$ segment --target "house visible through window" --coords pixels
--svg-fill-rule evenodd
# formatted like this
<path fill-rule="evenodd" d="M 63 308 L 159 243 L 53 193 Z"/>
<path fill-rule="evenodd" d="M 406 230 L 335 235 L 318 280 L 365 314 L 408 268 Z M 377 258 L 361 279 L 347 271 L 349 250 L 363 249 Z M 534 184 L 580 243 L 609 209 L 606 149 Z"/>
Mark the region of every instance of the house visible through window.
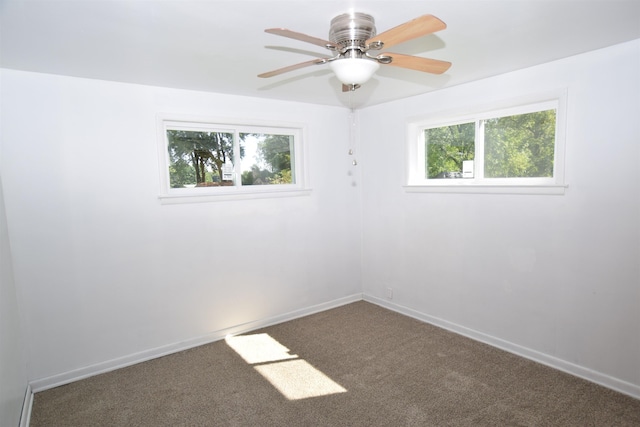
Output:
<path fill-rule="evenodd" d="M 458 118 L 442 119 L 433 122 L 413 123 L 410 127 L 409 165 L 408 186 L 466 187 L 481 186 L 557 186 L 563 184 L 563 139 L 559 130 L 559 101 L 550 101 Z"/>
<path fill-rule="evenodd" d="M 275 127 L 252 125 L 234 125 L 191 121 L 161 120 L 161 130 L 162 134 L 160 147 L 162 172 L 162 196 L 182 196 L 244 194 L 259 192 L 298 190 L 303 189 L 301 166 L 301 147 L 302 128 Z"/>

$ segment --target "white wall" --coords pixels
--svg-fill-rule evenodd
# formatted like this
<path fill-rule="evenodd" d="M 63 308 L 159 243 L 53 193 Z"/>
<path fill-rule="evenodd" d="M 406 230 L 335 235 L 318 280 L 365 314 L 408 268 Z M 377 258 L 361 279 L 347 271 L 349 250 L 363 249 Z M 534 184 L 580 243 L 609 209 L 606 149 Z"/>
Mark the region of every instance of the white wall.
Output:
<path fill-rule="evenodd" d="M 14 280 L 3 192 L 2 181 L 0 177 L 0 385 L 0 426 L 15 426 L 19 424 L 23 403 L 28 386 L 27 373 L 17 297 Z"/>
<path fill-rule="evenodd" d="M 628 392 L 640 397 L 640 186 L 635 169 L 640 158 L 640 63 L 638 41 L 525 70 L 360 111 L 359 167 L 352 168 L 347 153 L 349 128 L 345 109 L 183 91 L 2 70 L 2 175 L 15 281 L 2 273 L 2 312 L 9 311 L 11 328 L 0 336 L 2 344 L 21 341 L 15 300 L 20 301 L 29 379 L 43 387 L 209 339 L 220 331 L 266 319 L 275 319 L 357 296 L 364 289 L 367 298 Z M 406 194 L 403 189 L 406 120 L 443 110 L 559 88 L 568 89 L 567 192 L 564 196 L 432 194 Z M 303 197 L 219 202 L 183 205 L 159 204 L 155 114 L 162 112 L 308 123 L 308 154 L 312 195 Z M 18 350 L 3 355 L 2 370 L 16 366 L 9 418 L 14 417 L 25 374 Z M 3 245 L 2 266 L 12 264 Z M 393 287 L 393 300 L 386 300 L 385 288 Z"/>
<path fill-rule="evenodd" d="M 157 88 L 13 71 L 2 69 L 3 127 L 4 140 L 2 165 L 7 215 L 10 226 L 16 284 L 24 301 L 23 316 L 29 365 L 29 378 L 36 383 L 35 389 L 188 345 L 205 341 L 228 328 L 279 316 L 361 294 L 359 255 L 359 188 L 347 157 L 348 119 L 346 109 Z M 310 196 L 173 205 L 159 203 L 159 177 L 156 143 L 156 116 L 159 112 L 300 123 L 308 125 L 307 156 L 312 191 Z"/>
<path fill-rule="evenodd" d="M 365 294 L 375 301 L 581 375 L 640 397 L 640 182 L 638 171 L 640 156 L 640 40 L 540 66 L 404 100 L 368 108 L 361 112 L 362 137 L 361 159 L 363 187 L 363 282 Z M 568 112 L 566 166 L 568 188 L 564 196 L 404 193 L 403 188 L 407 120 L 438 112 L 558 89 L 568 89 Z M 385 288 L 393 288 L 393 300 L 387 300 Z"/>

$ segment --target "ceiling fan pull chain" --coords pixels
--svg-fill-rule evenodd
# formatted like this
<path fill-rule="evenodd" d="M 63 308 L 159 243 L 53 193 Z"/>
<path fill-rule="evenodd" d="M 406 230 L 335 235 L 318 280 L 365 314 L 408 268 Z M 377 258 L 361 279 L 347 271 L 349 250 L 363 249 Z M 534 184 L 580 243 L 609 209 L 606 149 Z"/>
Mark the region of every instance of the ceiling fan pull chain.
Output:
<path fill-rule="evenodd" d="M 349 143 L 350 147 L 347 153 L 351 156 L 355 155 L 354 154 L 354 148 L 356 144 L 357 140 L 357 128 L 356 113 L 352 105 L 352 91 L 350 91 L 349 94 L 350 113 L 349 116 L 350 120 Z M 352 161 L 352 166 L 357 166 L 357 160 L 354 158 Z"/>

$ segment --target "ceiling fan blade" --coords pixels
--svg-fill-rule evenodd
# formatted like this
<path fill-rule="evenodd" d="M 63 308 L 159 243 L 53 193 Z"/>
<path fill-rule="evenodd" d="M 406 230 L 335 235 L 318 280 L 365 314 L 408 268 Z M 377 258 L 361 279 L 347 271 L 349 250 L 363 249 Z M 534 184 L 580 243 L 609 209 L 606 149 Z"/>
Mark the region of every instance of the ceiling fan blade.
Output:
<path fill-rule="evenodd" d="M 329 41 L 318 38 L 301 33 L 292 31 L 284 28 L 273 28 L 267 29 L 264 32 L 290 38 L 301 41 L 306 42 L 323 47 L 333 50 L 339 49 L 338 45 Z"/>
<path fill-rule="evenodd" d="M 391 58 L 391 62 L 387 63 L 388 65 L 410 69 L 435 74 L 442 74 L 450 68 L 451 64 L 450 62 L 414 56 L 394 53 L 385 53 L 384 56 Z"/>
<path fill-rule="evenodd" d="M 414 19 L 384 32 L 366 40 L 365 45 L 370 46 L 371 49 L 379 49 L 384 46 L 385 48 L 405 42 L 412 39 L 442 30 L 446 28 L 446 24 L 436 17 L 432 15 L 427 14 Z M 384 45 L 377 47 L 381 43 Z"/>
<path fill-rule="evenodd" d="M 271 77 L 302 68 L 313 65 L 318 64 L 322 64 L 327 62 L 327 59 L 322 58 L 320 59 L 316 59 L 296 64 L 268 72 L 262 73 L 257 76 L 261 78 L 266 78 Z"/>

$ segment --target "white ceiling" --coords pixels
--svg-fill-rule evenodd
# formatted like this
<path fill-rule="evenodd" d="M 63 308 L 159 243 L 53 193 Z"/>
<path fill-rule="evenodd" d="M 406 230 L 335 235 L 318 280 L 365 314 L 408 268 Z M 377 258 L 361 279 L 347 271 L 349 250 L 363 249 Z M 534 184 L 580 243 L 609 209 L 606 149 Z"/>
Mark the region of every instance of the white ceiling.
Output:
<path fill-rule="evenodd" d="M 640 38 L 640 0 L 527 0 L 367 1 L 299 0 L 277 1 L 255 0 L 206 1 L 104 0 L 64 1 L 0 0 L 0 66 L 5 68 L 186 89 L 359 108 L 492 76 L 627 41 Z M 423 14 L 433 14 L 449 25 L 446 30 L 393 47 L 394 52 L 428 57 L 453 62 L 452 67 L 444 75 L 433 75 L 383 65 L 373 79 L 353 93 L 342 93 L 340 84 L 326 65 L 316 65 L 267 79 L 258 79 L 257 74 L 323 56 L 332 56 L 329 51 L 314 45 L 265 33 L 265 28 L 282 27 L 324 39 L 328 39 L 329 23 L 334 16 L 353 10 L 374 15 L 378 34 Z"/>

